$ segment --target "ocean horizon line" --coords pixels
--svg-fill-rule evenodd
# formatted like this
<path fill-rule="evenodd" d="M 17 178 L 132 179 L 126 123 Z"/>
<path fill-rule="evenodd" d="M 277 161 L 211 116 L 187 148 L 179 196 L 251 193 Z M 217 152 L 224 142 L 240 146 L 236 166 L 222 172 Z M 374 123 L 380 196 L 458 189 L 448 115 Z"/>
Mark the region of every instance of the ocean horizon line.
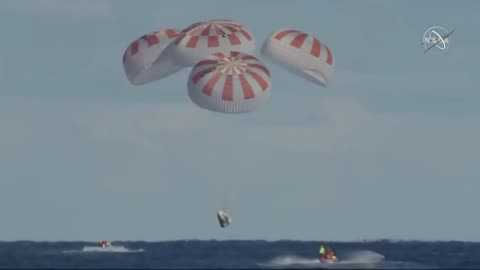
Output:
<path fill-rule="evenodd" d="M 480 242 L 472 240 L 468 241 L 464 240 L 439 240 L 431 239 L 433 240 L 419 239 L 389 239 L 383 238 L 379 239 L 351 240 L 323 240 L 319 239 L 311 240 L 285 239 L 272 240 L 260 239 L 193 239 L 182 239 L 160 240 L 153 240 L 111 239 L 103 239 L 93 240 L 89 239 L 67 240 L 31 240 L 27 239 L 9 240 L 0 240 L 0 244 L 17 243 L 91 243 L 95 243 L 103 240 L 107 240 L 111 242 L 122 243 L 164 243 L 187 242 L 254 242 L 277 243 L 287 242 L 308 243 L 324 242 L 325 243 L 342 243 L 346 244 L 367 243 L 436 243 L 440 244 L 445 243 L 466 243 L 479 244 Z"/>

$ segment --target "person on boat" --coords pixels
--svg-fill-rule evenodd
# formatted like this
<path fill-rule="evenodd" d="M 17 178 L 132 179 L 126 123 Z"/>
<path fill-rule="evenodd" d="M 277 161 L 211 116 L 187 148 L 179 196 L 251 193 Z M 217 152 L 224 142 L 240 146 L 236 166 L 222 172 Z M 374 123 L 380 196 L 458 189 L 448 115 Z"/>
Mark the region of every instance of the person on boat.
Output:
<path fill-rule="evenodd" d="M 334 261 L 334 262 L 338 261 L 338 259 L 334 251 L 330 248 L 326 248 L 322 245 L 320 248 L 320 260 L 323 261 Z"/>
<path fill-rule="evenodd" d="M 99 243 L 99 246 L 103 248 L 105 248 L 111 245 L 109 241 L 105 240 L 101 240 Z"/>
<path fill-rule="evenodd" d="M 330 260 L 337 261 L 337 258 L 334 251 L 330 248 L 329 247 L 326 251 L 325 256 L 326 254 L 326 258 Z"/>
<path fill-rule="evenodd" d="M 319 251 L 320 256 L 324 256 L 325 254 L 325 247 L 322 245 L 321 244 Z"/>

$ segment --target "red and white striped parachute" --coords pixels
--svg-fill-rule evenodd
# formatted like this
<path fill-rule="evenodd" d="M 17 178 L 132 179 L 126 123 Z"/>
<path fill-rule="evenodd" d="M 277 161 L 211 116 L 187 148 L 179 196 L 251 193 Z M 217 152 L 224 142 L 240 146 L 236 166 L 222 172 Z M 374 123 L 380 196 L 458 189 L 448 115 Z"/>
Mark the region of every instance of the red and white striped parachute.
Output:
<path fill-rule="evenodd" d="M 284 67 L 288 70 L 310 81 L 325 87 L 331 79 L 335 69 L 335 63 L 333 55 L 330 49 L 313 36 L 297 30 L 287 29 L 282 29 L 272 34 L 265 42 L 262 48 L 261 53 L 276 63 Z"/>
<path fill-rule="evenodd" d="M 182 67 L 176 65 L 167 59 L 160 61 L 157 60 L 161 54 L 165 49 L 179 34 L 176 30 L 170 29 L 165 29 L 147 34 L 132 42 L 125 51 L 123 57 L 123 65 L 125 73 L 130 83 L 134 85 L 141 85 L 161 79 L 179 71 Z"/>
<path fill-rule="evenodd" d="M 172 44 L 167 48 L 166 53 L 161 56 L 166 58 L 170 57 L 177 64 L 183 66 L 193 66 L 199 61 L 206 58 L 212 54 L 218 52 L 227 53 L 231 51 L 236 51 L 251 54 L 255 53 L 255 41 L 253 35 L 243 26 L 230 20 L 209 20 L 207 21 L 195 23 L 184 29 Z"/>
<path fill-rule="evenodd" d="M 261 107 L 269 100 L 271 93 L 271 83 L 270 72 L 258 59 L 251 55 L 238 52 L 229 52 L 227 53 L 217 52 L 202 60 L 195 65 L 190 74 L 188 82 L 188 93 L 191 100 L 200 107 L 211 111 L 227 113 L 238 113 L 255 111 Z"/>

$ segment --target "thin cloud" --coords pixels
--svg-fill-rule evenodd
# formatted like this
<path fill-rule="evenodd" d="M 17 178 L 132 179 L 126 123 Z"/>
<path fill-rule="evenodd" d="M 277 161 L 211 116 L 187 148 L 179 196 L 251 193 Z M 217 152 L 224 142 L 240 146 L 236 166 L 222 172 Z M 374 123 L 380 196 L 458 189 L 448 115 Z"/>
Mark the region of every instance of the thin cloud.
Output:
<path fill-rule="evenodd" d="M 34 1 L 5 1 L 0 4 L 2 6 L 1 10 L 5 12 L 32 13 L 56 13 L 71 16 L 77 16 L 90 18 L 93 17 L 97 17 L 110 16 L 112 11 L 110 4 L 105 1 L 74 1 L 52 0 L 36 0 Z"/>
<path fill-rule="evenodd" d="M 42 135 L 53 137 L 68 125 L 83 134 L 77 135 L 114 143 L 142 143 L 146 139 L 159 145 L 167 138 L 172 145 L 179 143 L 184 144 L 183 140 L 198 137 L 206 138 L 211 137 L 211 143 L 241 148 L 246 144 L 263 150 L 274 149 L 290 152 L 343 152 L 348 151 L 385 153 L 413 151 L 426 158 L 433 152 L 438 153 L 444 151 L 453 153 L 470 155 L 480 151 L 474 142 L 480 134 L 480 121 L 475 119 L 445 118 L 417 113 L 372 113 L 353 99 L 328 98 L 319 102 L 318 109 L 311 121 L 300 126 L 284 124 L 265 125 L 261 127 L 254 124 L 248 124 L 248 119 L 237 119 L 232 123 L 231 118 L 220 119 L 214 114 L 188 104 L 166 105 L 147 103 L 124 104 L 109 102 L 100 102 L 53 100 L 40 100 L 13 98 L 4 98 L 1 107 L 1 121 L 4 126 L 2 134 L 3 141 L 8 139 L 7 144 L 11 144 L 16 140 L 38 139 Z M 432 155 L 433 159 L 439 155 Z"/>
<path fill-rule="evenodd" d="M 121 103 L 102 101 L 83 101 L 49 100 L 18 98 L 4 98 L 0 107 L 0 118 L 4 125 L 3 140 L 10 133 L 9 140 L 16 140 L 14 134 L 24 134 L 26 139 L 35 137 L 26 134 L 42 134 L 54 136 L 64 125 L 68 125 L 83 133 L 83 136 L 106 142 L 135 144 L 146 139 L 159 145 L 168 137 L 171 144 L 181 143 L 186 138 L 202 137 L 223 146 L 228 144 L 236 148 L 242 148 L 247 144 L 254 148 L 266 150 L 273 149 L 295 152 L 343 152 L 347 151 L 370 152 L 393 152 L 406 153 L 406 151 L 425 152 L 423 156 L 431 152 L 448 151 L 459 153 L 472 154 L 480 151 L 474 142 L 480 134 L 480 120 L 464 118 L 447 118 L 419 113 L 379 113 L 370 111 L 359 102 L 352 98 L 330 97 L 319 101 L 316 107 L 310 106 L 309 121 L 300 126 L 291 124 L 269 124 L 262 121 L 262 126 L 251 122 L 251 118 L 241 118 L 213 113 L 201 109 L 192 104 Z M 36 130 L 46 124 L 49 128 Z"/>
<path fill-rule="evenodd" d="M 367 73 L 348 70 L 339 70 L 331 86 L 353 95 L 372 95 L 409 96 L 409 97 L 430 95 L 428 96 L 441 97 L 478 96 L 477 90 L 470 87 L 475 84 L 472 72 L 371 72 Z"/>

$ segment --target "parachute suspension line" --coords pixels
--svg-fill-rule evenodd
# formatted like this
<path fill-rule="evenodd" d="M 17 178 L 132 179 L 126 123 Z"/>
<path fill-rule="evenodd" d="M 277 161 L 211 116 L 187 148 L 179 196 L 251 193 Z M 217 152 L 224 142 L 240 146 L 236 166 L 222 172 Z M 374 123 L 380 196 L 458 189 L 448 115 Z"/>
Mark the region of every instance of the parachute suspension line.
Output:
<path fill-rule="evenodd" d="M 223 210 L 228 211 L 230 210 L 233 197 L 233 183 L 234 179 L 230 176 L 226 176 L 229 178 L 227 179 L 225 179 L 223 191 L 221 206 Z"/>
<path fill-rule="evenodd" d="M 222 161 L 226 163 L 223 165 L 224 169 L 227 169 L 229 173 L 225 174 L 224 179 L 222 179 L 222 191 L 220 208 L 228 213 L 231 209 L 233 190 L 233 182 L 235 181 L 235 177 L 234 172 L 236 171 L 235 166 L 236 162 L 233 160 L 232 153 L 234 153 L 232 143 L 226 142 L 221 148 L 223 159 Z M 223 135 L 219 135 L 220 138 Z"/>

